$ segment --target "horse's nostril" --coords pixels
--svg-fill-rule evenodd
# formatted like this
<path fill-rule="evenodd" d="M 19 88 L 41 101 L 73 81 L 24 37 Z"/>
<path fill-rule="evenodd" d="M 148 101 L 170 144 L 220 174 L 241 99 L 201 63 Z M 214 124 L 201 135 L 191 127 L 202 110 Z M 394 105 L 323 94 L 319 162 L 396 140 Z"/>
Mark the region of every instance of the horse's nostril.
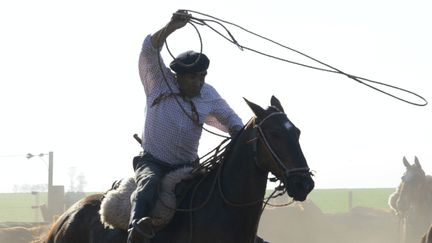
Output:
<path fill-rule="evenodd" d="M 313 190 L 314 189 L 314 185 L 315 185 L 313 180 L 311 180 L 308 184 L 308 188 L 309 192 Z"/>

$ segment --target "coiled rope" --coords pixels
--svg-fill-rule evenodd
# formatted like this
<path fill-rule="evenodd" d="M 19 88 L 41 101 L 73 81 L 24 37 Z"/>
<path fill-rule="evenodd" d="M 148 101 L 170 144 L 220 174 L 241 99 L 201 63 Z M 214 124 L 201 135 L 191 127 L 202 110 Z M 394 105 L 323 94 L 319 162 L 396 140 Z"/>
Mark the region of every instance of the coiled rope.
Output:
<path fill-rule="evenodd" d="M 192 24 L 198 24 L 209 28 L 221 36 L 228 41 L 237 46 L 241 50 L 247 50 L 271 58 L 304 67 L 321 71 L 329 72 L 343 75 L 368 87 L 391 97 L 409 104 L 419 106 L 425 106 L 429 103 L 425 98 L 416 93 L 400 87 L 354 75 L 344 72 L 337 68 L 321 61 L 297 50 L 277 42 L 271 39 L 258 34 L 236 24 L 207 14 L 192 10 L 183 9 L 188 13 L 194 13 L 208 18 L 210 19 L 198 18 L 190 15 L 190 22 L 199 33 L 198 29 Z M 327 67 L 326 69 L 288 60 L 284 58 L 274 56 L 266 53 L 246 46 L 239 43 L 224 24 L 230 25 L 238 28 L 250 34 L 260 38 L 296 53 Z M 372 85 L 377 85 L 386 87 L 400 91 L 414 96 L 423 101 L 421 102 L 413 102 L 385 91 Z M 227 35 L 222 34 L 208 23 L 214 23 L 219 25 L 226 31 Z M 200 34 L 201 48 L 202 50 L 202 42 Z M 174 14 L 180 14 L 179 12 Z"/>

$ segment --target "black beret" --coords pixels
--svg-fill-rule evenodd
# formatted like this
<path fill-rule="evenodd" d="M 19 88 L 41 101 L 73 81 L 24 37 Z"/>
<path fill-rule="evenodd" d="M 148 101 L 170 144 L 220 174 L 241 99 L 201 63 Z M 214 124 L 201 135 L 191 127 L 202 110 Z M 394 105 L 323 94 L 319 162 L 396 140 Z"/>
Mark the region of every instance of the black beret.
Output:
<path fill-rule="evenodd" d="M 205 71 L 208 69 L 209 63 L 210 62 L 208 58 L 205 54 L 192 51 L 187 51 L 177 56 L 177 58 L 170 63 L 170 67 L 174 72 L 178 74 L 193 73 Z"/>

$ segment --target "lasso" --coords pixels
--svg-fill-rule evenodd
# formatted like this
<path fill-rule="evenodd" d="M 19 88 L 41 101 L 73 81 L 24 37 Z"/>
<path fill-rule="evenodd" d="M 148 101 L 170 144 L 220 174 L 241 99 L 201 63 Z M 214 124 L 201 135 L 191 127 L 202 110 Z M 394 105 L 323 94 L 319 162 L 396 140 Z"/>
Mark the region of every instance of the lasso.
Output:
<path fill-rule="evenodd" d="M 304 53 L 279 43 L 275 41 L 246 29 L 236 24 L 199 12 L 191 10 L 181 10 L 186 12 L 184 13 L 178 13 L 180 12 L 173 13 L 180 15 L 190 13 L 198 14 L 208 18 L 207 19 L 194 17 L 190 15 L 188 15 L 190 19 L 189 24 L 193 25 L 197 32 L 201 43 L 201 51 L 202 49 L 202 40 L 198 28 L 193 24 L 196 24 L 209 27 L 212 30 L 228 41 L 235 45 L 241 50 L 248 50 L 267 57 L 312 69 L 344 75 L 353 80 L 357 81 L 357 82 L 384 94 L 412 105 L 421 106 L 426 106 L 428 103 L 426 99 L 416 93 L 403 88 L 354 75 L 341 71 L 341 70 L 323 62 Z M 224 24 L 227 24 L 238 28 L 248 33 L 263 39 L 284 48 L 301 55 L 318 63 L 328 68 L 322 68 L 288 60 L 283 58 L 274 56 L 240 44 L 234 37 Z M 373 84 L 383 86 L 403 92 L 414 96 L 422 100 L 422 102 L 413 102 L 390 93 L 372 85 Z M 208 23 L 214 23 L 219 25 L 226 31 L 225 35 L 214 28 Z M 173 58 L 174 57 L 169 50 L 167 45 L 168 51 Z"/>

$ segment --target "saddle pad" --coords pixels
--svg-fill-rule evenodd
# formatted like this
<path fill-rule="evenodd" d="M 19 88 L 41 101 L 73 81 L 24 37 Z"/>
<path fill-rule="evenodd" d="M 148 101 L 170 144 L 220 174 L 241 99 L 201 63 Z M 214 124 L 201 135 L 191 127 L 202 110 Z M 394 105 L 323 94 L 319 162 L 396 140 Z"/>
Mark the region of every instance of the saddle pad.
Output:
<path fill-rule="evenodd" d="M 111 228 L 115 228 L 127 230 L 129 224 L 131 209 L 131 195 L 136 188 L 136 184 L 134 178 L 130 177 L 122 180 L 116 188 L 107 192 L 102 200 L 100 210 L 101 220 L 104 225 Z M 175 213 L 176 203 L 175 192 L 174 192 L 176 184 L 185 179 L 189 179 L 193 176 L 190 173 L 193 168 L 191 167 L 183 167 L 167 174 L 163 179 L 161 183 L 161 190 L 158 199 L 154 208 L 150 214 L 154 226 L 160 228 L 169 223 Z"/>

